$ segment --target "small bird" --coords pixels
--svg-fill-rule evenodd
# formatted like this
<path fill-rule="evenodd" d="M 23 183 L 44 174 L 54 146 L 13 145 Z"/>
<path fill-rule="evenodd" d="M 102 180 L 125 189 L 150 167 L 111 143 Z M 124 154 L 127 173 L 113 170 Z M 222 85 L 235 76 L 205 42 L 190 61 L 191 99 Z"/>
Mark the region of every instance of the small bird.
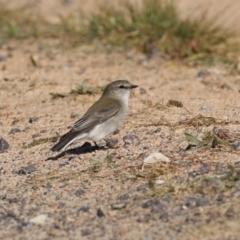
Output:
<path fill-rule="evenodd" d="M 59 151 L 64 150 L 72 143 L 76 140 L 80 140 L 85 139 L 92 140 L 97 147 L 96 141 L 103 139 L 114 132 L 122 124 L 127 113 L 128 107 L 128 100 L 132 89 L 139 86 L 132 84 L 126 80 L 118 80 L 108 84 L 99 100 L 94 103 L 83 116 L 82 118 L 77 121 L 69 132 L 63 135 L 60 139 L 58 143 L 51 148 L 52 151 Z"/>

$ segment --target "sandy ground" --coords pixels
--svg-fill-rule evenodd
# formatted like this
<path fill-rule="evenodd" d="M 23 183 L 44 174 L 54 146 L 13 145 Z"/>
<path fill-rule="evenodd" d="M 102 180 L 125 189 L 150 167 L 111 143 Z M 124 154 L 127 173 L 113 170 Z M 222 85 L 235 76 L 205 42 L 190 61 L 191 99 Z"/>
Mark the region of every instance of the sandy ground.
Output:
<path fill-rule="evenodd" d="M 128 52 L 107 50 L 101 47 L 85 46 L 69 50 L 59 48 L 58 41 L 20 42 L 10 42 L 0 45 L 0 137 L 9 142 L 9 148 L 0 153 L 0 239 L 227 239 L 239 239 L 240 229 L 240 173 L 239 138 L 240 108 L 239 104 L 240 76 L 228 74 L 227 70 L 217 67 L 207 69 L 186 67 L 177 62 L 169 62 L 157 56 L 150 59 L 134 50 Z M 99 142 L 101 148 L 97 150 L 92 143 L 77 142 L 69 147 L 68 151 L 57 156 L 52 154 L 50 150 L 54 143 L 45 139 L 64 134 L 93 102 L 99 98 L 101 94 L 70 96 L 63 98 L 52 99 L 51 93 L 67 93 L 74 89 L 85 81 L 91 86 L 102 86 L 118 79 L 126 79 L 140 86 L 132 92 L 128 116 L 118 134 L 108 137 L 112 144 L 105 146 L 105 141 Z M 185 136 L 186 132 L 201 139 L 216 126 L 221 130 L 222 134 L 217 134 L 222 141 L 222 146 L 191 147 Z M 170 163 L 160 162 L 143 166 L 144 159 L 150 154 L 159 151 L 170 159 Z M 185 107 L 167 106 L 169 100 L 179 100 Z M 132 137 L 138 141 L 131 141 Z"/>
<path fill-rule="evenodd" d="M 215 126 L 226 129 L 233 133 L 238 133 L 239 115 L 239 76 L 231 76 L 219 68 L 209 68 L 207 76 L 201 69 L 189 68 L 173 62 L 166 62 L 159 58 L 148 59 L 137 52 L 116 52 L 107 54 L 91 47 L 83 47 L 72 50 L 64 50 L 54 47 L 54 43 L 25 43 L 20 50 L 15 42 L 1 46 L 0 56 L 8 56 L 0 63 L 1 75 L 1 137 L 8 141 L 10 148 L 0 154 L 1 162 L 1 204 L 0 215 L 2 239 L 34 239 L 81 239 L 165 239 L 192 239 L 201 236 L 202 239 L 238 239 L 239 230 L 240 183 L 238 179 L 233 180 L 234 186 L 227 188 L 221 185 L 226 182 L 217 179 L 228 174 L 228 163 L 239 169 L 239 154 L 230 147 L 204 148 L 186 150 L 188 143 L 184 135 L 185 131 L 200 138 Z M 140 87 L 134 91 L 130 100 L 129 114 L 119 133 L 110 137 L 119 141 L 113 148 L 105 147 L 104 141 L 99 144 L 103 147 L 99 150 L 87 146 L 79 148 L 84 142 L 77 143 L 71 146 L 69 151 L 55 158 L 48 160 L 52 155 L 49 150 L 54 143 L 48 142 L 34 146 L 28 145 L 35 140 L 52 137 L 65 133 L 100 95 L 82 95 L 56 99 L 52 99 L 50 93 L 67 93 L 86 80 L 92 86 L 101 86 L 117 79 L 127 79 Z M 171 162 L 167 164 L 162 162 L 142 168 L 144 158 L 154 152 L 160 152 L 169 157 Z M 216 118 L 217 123 L 202 124 L 201 119 L 197 124 L 189 120 L 198 115 Z M 138 136 L 140 143 L 124 144 L 123 137 L 130 134 Z M 170 99 L 181 101 L 186 108 L 164 107 Z M 217 183 L 206 185 L 203 179 L 213 178 Z M 38 67 L 34 66 L 31 61 L 31 55 L 37 59 Z M 163 184 L 154 184 L 156 180 L 164 180 Z"/>

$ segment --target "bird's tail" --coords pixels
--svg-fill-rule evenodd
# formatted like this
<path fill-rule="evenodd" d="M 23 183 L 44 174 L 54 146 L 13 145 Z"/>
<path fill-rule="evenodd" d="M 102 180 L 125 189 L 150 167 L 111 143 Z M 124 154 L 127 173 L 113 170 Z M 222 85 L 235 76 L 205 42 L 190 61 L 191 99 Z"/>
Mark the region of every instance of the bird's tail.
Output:
<path fill-rule="evenodd" d="M 51 151 L 60 151 L 65 148 L 73 142 L 79 135 L 79 133 L 77 132 L 70 132 L 72 131 L 69 132 L 65 134 L 59 139 L 58 143 L 54 145 L 51 149 Z"/>

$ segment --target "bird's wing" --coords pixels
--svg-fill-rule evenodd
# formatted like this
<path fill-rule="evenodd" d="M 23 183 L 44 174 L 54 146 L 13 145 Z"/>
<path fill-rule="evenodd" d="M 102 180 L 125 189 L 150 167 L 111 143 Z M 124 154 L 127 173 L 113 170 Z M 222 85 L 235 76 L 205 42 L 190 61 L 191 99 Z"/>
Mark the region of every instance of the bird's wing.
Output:
<path fill-rule="evenodd" d="M 87 112 L 84 116 L 75 123 L 71 131 L 73 132 L 77 131 L 78 132 L 86 132 L 93 128 L 93 127 L 102 123 L 108 120 L 114 116 L 118 113 L 121 107 L 120 104 L 112 103 L 108 105 L 105 108 L 98 111 L 94 111 L 94 113 L 92 114 Z"/>

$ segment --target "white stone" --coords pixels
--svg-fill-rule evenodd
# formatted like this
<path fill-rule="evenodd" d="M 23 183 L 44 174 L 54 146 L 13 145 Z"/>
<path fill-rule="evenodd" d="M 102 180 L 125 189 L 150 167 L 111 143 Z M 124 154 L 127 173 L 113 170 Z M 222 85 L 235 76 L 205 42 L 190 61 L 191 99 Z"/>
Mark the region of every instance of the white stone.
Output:
<path fill-rule="evenodd" d="M 29 220 L 29 222 L 37 225 L 44 225 L 48 223 L 48 221 L 49 223 L 51 219 L 45 214 L 41 214 Z"/>
<path fill-rule="evenodd" d="M 146 157 L 143 162 L 145 163 L 143 164 L 153 164 L 159 162 L 170 162 L 170 159 L 161 153 L 160 152 L 157 152 L 153 153 Z"/>
<path fill-rule="evenodd" d="M 165 183 L 165 180 L 161 179 L 156 179 L 155 182 L 156 185 L 160 185 Z"/>

